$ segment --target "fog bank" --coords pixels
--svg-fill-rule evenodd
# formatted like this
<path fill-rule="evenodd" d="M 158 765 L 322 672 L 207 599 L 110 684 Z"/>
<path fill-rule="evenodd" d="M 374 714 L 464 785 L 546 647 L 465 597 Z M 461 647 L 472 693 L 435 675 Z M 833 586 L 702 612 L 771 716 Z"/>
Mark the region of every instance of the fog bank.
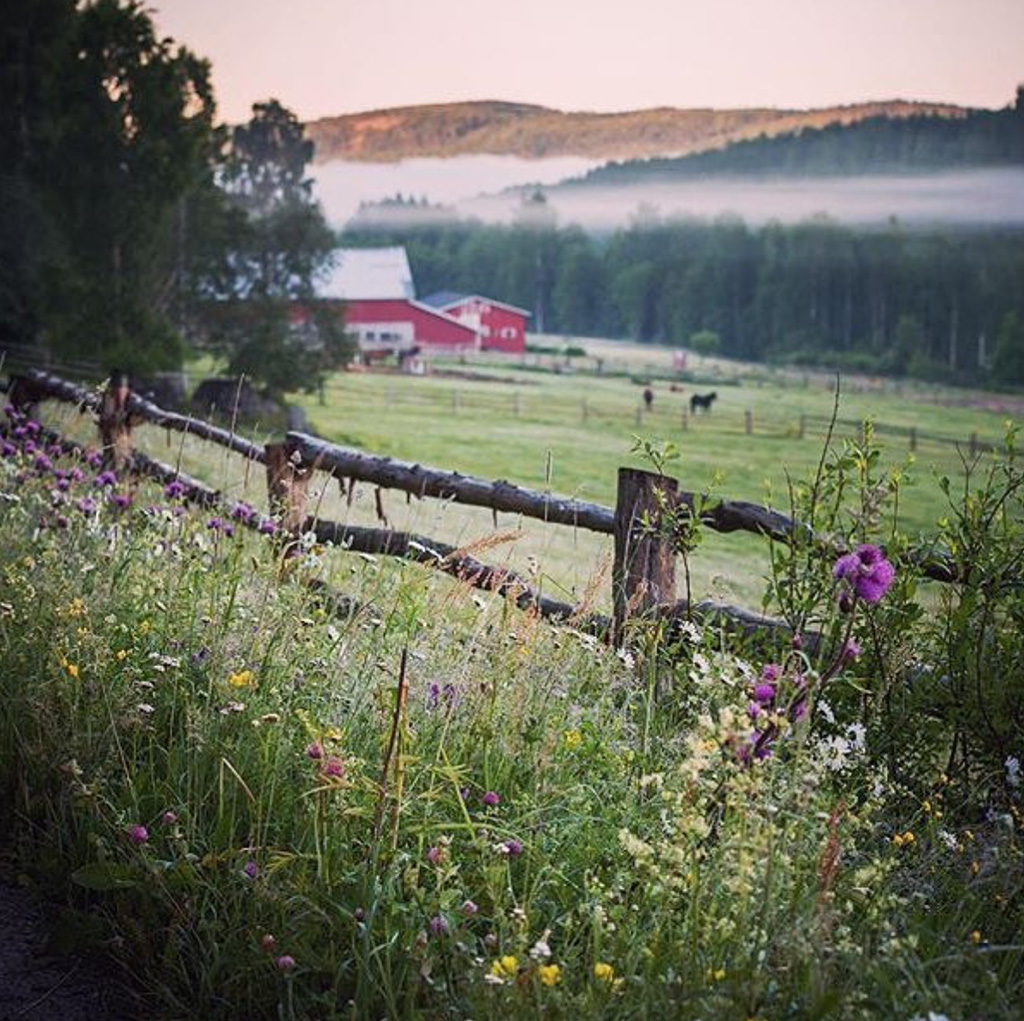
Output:
<path fill-rule="evenodd" d="M 742 176 L 609 186 L 555 185 L 598 164 L 581 158 L 534 160 L 500 156 L 462 156 L 449 159 L 420 159 L 391 164 L 333 162 L 316 168 L 316 191 L 332 224 L 341 227 L 357 210 L 361 202 L 375 202 L 399 193 L 451 207 L 458 216 L 474 216 L 490 222 L 512 222 L 519 213 L 523 194 L 514 187 L 541 183 L 560 226 L 576 222 L 589 230 L 612 230 L 642 216 L 693 216 L 708 219 L 731 213 L 754 225 L 773 220 L 793 223 L 822 213 L 847 224 L 867 226 L 884 223 L 893 217 L 910 226 L 1024 225 L 1024 168 L 981 169 L 927 174 L 843 177 L 755 178 Z M 388 223 L 398 226 L 402 220 L 401 209 L 388 210 Z"/>

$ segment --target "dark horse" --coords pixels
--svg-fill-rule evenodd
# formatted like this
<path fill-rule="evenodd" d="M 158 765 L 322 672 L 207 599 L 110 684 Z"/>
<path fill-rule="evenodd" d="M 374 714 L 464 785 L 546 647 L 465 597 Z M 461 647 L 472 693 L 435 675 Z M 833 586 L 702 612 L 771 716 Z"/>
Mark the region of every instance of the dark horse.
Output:
<path fill-rule="evenodd" d="M 711 405 L 717 398 L 717 392 L 711 392 L 703 395 L 699 394 L 692 394 L 690 401 L 690 407 L 691 413 L 695 413 L 699 409 L 706 411 L 710 411 Z"/>

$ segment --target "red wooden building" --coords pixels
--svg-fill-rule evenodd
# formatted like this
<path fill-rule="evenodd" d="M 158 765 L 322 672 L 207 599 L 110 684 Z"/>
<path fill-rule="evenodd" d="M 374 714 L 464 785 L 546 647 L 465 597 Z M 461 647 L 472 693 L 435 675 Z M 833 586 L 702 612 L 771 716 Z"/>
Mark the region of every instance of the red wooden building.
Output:
<path fill-rule="evenodd" d="M 401 247 L 366 249 L 338 249 L 331 275 L 318 288 L 318 298 L 325 302 L 336 301 L 342 306 L 347 330 L 357 338 L 361 352 L 367 356 L 408 353 L 417 348 L 477 349 L 480 345 L 477 328 L 441 309 L 416 300 L 412 276 L 405 250 Z"/>
<path fill-rule="evenodd" d="M 474 328 L 479 333 L 481 349 L 520 353 L 525 351 L 526 320 L 531 315 L 527 310 L 499 301 L 479 295 L 467 295 L 449 291 L 441 291 L 424 298 L 423 303 L 437 309 Z"/>

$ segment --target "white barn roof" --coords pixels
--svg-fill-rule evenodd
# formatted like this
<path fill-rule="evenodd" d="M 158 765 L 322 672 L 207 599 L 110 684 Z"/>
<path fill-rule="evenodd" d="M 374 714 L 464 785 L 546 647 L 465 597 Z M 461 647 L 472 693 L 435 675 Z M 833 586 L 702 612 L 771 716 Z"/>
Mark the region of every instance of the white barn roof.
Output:
<path fill-rule="evenodd" d="M 345 248 L 335 250 L 335 263 L 330 273 L 317 288 L 318 297 L 348 300 L 395 299 L 411 299 L 415 297 L 412 274 L 404 247 L 392 247 L 359 249 Z"/>

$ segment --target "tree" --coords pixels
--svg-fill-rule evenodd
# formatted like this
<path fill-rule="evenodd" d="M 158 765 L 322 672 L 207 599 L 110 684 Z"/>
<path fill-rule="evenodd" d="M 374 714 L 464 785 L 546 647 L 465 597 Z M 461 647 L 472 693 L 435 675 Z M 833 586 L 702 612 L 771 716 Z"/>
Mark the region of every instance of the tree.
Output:
<path fill-rule="evenodd" d="M 1008 312 L 1002 319 L 997 337 L 992 367 L 992 377 L 994 382 L 1002 385 L 1011 384 L 1018 385 L 1024 383 L 1024 318 L 1016 312 Z"/>
<path fill-rule="evenodd" d="M 691 335 L 689 341 L 689 347 L 698 354 L 705 356 L 715 355 L 720 349 L 721 345 L 720 336 L 715 332 L 711 330 L 700 330 Z"/>
<path fill-rule="evenodd" d="M 6 336 L 69 356 L 137 369 L 176 365 L 181 355 L 180 315 L 186 268 L 183 256 L 184 202 L 190 193 L 211 179 L 214 105 L 208 63 L 168 39 L 159 39 L 146 9 L 136 0 L 15 0 L 0 24 L 4 102 L 0 131 L 5 157 L 0 184 L 0 262 L 0 328 Z"/>
<path fill-rule="evenodd" d="M 325 371 L 349 360 L 354 350 L 337 315 L 316 305 L 315 281 L 331 264 L 335 239 L 312 195 L 312 182 L 304 175 L 314 150 L 295 114 L 274 100 L 254 105 L 251 121 L 235 128 L 219 181 L 229 205 L 221 226 L 225 260 L 208 266 L 201 324 L 210 342 L 228 355 L 230 371 L 255 378 L 277 393 L 290 389 L 316 389 Z"/>

